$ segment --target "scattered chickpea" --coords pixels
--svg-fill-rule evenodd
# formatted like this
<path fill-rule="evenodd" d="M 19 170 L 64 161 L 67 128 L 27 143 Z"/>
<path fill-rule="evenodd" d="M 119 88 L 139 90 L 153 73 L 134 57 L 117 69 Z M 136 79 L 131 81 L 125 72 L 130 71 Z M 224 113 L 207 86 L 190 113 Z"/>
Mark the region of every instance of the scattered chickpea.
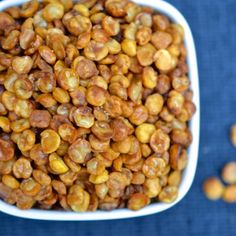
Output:
<path fill-rule="evenodd" d="M 224 192 L 224 187 L 220 180 L 218 178 L 214 177 L 210 177 L 204 182 L 203 186 L 203 190 L 207 198 L 209 198 L 211 200 L 217 200 L 221 198 Z"/>
<path fill-rule="evenodd" d="M 221 176 L 225 183 L 230 184 L 236 184 L 236 162 L 230 162 L 228 163 L 224 166 L 222 171 Z"/>

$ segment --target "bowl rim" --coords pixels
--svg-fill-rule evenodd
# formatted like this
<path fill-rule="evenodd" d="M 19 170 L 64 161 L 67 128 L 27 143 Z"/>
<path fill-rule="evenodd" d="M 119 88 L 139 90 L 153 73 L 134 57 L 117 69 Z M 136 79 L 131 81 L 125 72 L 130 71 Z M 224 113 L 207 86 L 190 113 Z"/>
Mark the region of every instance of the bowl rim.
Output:
<path fill-rule="evenodd" d="M 190 123 L 190 128 L 193 133 L 194 131 L 193 141 L 188 150 L 189 156 L 188 165 L 184 171 L 182 181 L 179 188 L 179 195 L 176 201 L 170 204 L 162 203 L 153 203 L 138 211 L 133 211 L 126 209 L 118 209 L 111 211 L 101 211 L 80 213 L 72 212 L 33 209 L 27 210 L 21 210 L 14 206 L 8 204 L 1 200 L 0 201 L 0 211 L 10 215 L 29 219 L 48 220 L 73 221 L 93 221 L 104 220 L 121 219 L 138 217 L 162 212 L 172 207 L 182 200 L 189 190 L 192 184 L 197 167 L 200 131 L 200 107 L 199 84 L 198 70 L 195 46 L 191 30 L 184 16 L 172 5 L 162 0 L 133 0 L 135 3 L 151 7 L 157 11 L 168 16 L 172 21 L 180 24 L 183 26 L 185 33 L 185 44 L 188 54 L 187 59 L 187 63 L 189 67 L 189 76 L 191 83 L 191 87 L 194 93 L 193 102 L 195 103 L 197 110 Z M 5 0 L 0 2 L 0 12 L 8 7 L 19 5 L 29 0 Z"/>

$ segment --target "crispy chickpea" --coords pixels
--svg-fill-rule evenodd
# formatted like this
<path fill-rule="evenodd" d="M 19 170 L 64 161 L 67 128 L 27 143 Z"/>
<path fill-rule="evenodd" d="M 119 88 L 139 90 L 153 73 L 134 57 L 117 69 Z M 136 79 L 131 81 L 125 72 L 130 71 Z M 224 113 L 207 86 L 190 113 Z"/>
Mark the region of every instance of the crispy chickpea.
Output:
<path fill-rule="evenodd" d="M 228 203 L 235 203 L 236 201 L 236 185 L 228 185 L 230 186 L 226 186 L 223 194 L 223 200 Z"/>
<path fill-rule="evenodd" d="M 152 135 L 150 139 L 150 145 L 154 152 L 162 154 L 163 153 L 169 149 L 170 144 L 170 140 L 169 136 L 160 129 L 157 129 Z"/>
<path fill-rule="evenodd" d="M 57 101 L 53 98 L 51 94 L 42 94 L 38 96 L 37 95 L 36 101 L 42 105 L 43 107 L 48 108 L 55 106 L 57 103 Z"/>
<path fill-rule="evenodd" d="M 15 57 L 12 61 L 12 67 L 16 73 L 17 72 L 19 74 L 25 74 L 29 73 L 33 65 L 33 61 L 31 57 L 27 56 L 22 56 L 24 57 Z"/>
<path fill-rule="evenodd" d="M 58 148 L 60 144 L 60 137 L 54 130 L 50 129 L 46 129 L 40 134 L 41 138 L 41 142 L 42 148 L 44 153 L 49 154 L 55 152 Z"/>
<path fill-rule="evenodd" d="M 49 165 L 50 167 L 53 172 L 53 173 L 57 174 L 61 174 L 65 173 L 70 169 L 67 166 L 64 162 L 62 158 L 55 153 L 51 153 L 53 154 L 50 154 L 49 159 Z"/>
<path fill-rule="evenodd" d="M 87 210 L 89 206 L 90 199 L 90 195 L 78 185 L 74 185 L 70 187 L 69 192 L 67 196 L 67 202 L 72 209 L 74 211 L 78 212 L 82 212 L 87 211 Z"/>
<path fill-rule="evenodd" d="M 49 22 L 59 19 L 61 19 L 63 17 L 64 13 L 64 8 L 62 4 L 55 2 L 47 4 L 45 8 L 42 11 L 42 15 L 45 20 Z"/>
<path fill-rule="evenodd" d="M 68 150 L 68 154 L 71 159 L 76 163 L 81 163 L 81 164 L 85 162 L 86 156 L 90 154 L 91 152 L 91 147 L 88 141 L 81 139 L 79 139 L 73 143 L 72 144 L 69 148 Z"/>
<path fill-rule="evenodd" d="M 223 179 L 225 183 L 230 184 L 235 184 L 236 182 L 236 162 L 230 162 L 226 164 L 223 169 L 221 174 L 222 178 Z"/>
<path fill-rule="evenodd" d="M 128 207 L 130 210 L 134 210 L 135 211 L 139 210 L 149 204 L 150 201 L 148 197 L 142 193 L 136 193 L 132 195 L 131 196 L 128 201 Z"/>
<path fill-rule="evenodd" d="M 208 199 L 213 200 L 217 200 L 221 198 L 223 194 L 224 190 L 224 186 L 223 185 L 219 179 L 215 177 L 209 177 L 203 184 L 203 189 L 204 193 Z"/>
<path fill-rule="evenodd" d="M 180 171 L 175 171 L 171 172 L 168 178 L 168 183 L 169 185 L 178 187 L 180 184 L 182 177 L 182 175 Z"/>
<path fill-rule="evenodd" d="M 131 57 L 132 57 L 136 56 L 137 52 L 137 50 L 136 41 L 128 39 L 124 39 L 121 44 L 121 47 L 124 53 Z"/>
<path fill-rule="evenodd" d="M 156 130 L 155 125 L 150 124 L 146 123 L 144 123 L 140 125 L 136 128 L 135 133 L 136 136 L 139 141 L 139 142 L 144 143 L 149 143 L 150 141 L 150 139 L 152 135 L 155 131 Z"/>
<path fill-rule="evenodd" d="M 101 106 L 105 104 L 106 100 L 107 92 L 102 88 L 95 85 L 93 86 L 92 86 L 87 89 L 86 98 L 89 104 L 93 105 L 94 106 Z"/>
<path fill-rule="evenodd" d="M 21 134 L 17 140 L 17 145 L 20 150 L 24 152 L 27 151 L 32 150 L 30 149 L 34 146 L 35 142 L 35 133 L 33 131 L 29 130 L 24 130 L 22 134 Z"/>
<path fill-rule="evenodd" d="M 96 184 L 95 186 L 95 190 L 96 194 L 100 199 L 104 199 L 107 194 L 109 189 L 108 188 L 106 184 L 104 183 L 100 184 Z"/>
<path fill-rule="evenodd" d="M 122 113 L 122 101 L 119 97 L 115 96 L 108 96 L 108 97 L 104 105 L 104 109 L 106 113 L 108 113 L 109 116 L 113 117 L 117 117 L 121 115 Z"/>
<path fill-rule="evenodd" d="M 107 170 L 105 170 L 99 175 L 90 175 L 89 180 L 91 183 L 96 184 L 100 184 L 104 183 L 109 179 L 109 175 Z"/>
<path fill-rule="evenodd" d="M 165 169 L 166 165 L 165 161 L 161 158 L 155 157 L 154 155 L 149 157 L 144 161 L 144 163 L 142 169 L 142 171 L 147 178 L 151 178 L 152 179 L 162 175 L 163 170 Z"/>
<path fill-rule="evenodd" d="M 106 45 L 110 54 L 118 54 L 121 50 L 121 46 L 115 39 L 111 38 L 110 37 L 109 41 L 106 42 Z"/>
<path fill-rule="evenodd" d="M 17 159 L 13 166 L 13 173 L 15 176 L 15 177 L 19 179 L 20 178 L 26 179 L 30 177 L 32 173 L 33 170 L 31 164 L 29 160 L 23 157 L 19 157 L 21 158 Z"/>
<path fill-rule="evenodd" d="M 8 174 L 4 175 L 2 177 L 2 183 L 11 188 L 12 189 L 16 189 L 20 187 L 20 184 L 18 180 L 14 177 Z"/>
<path fill-rule="evenodd" d="M 55 64 L 56 60 L 56 56 L 54 52 L 47 46 L 40 46 L 38 49 L 40 55 L 47 63 L 51 64 Z"/>
<path fill-rule="evenodd" d="M 146 179 L 144 183 L 144 194 L 150 198 L 152 198 L 157 197 L 161 190 L 161 186 L 160 181 L 158 178 L 153 178 L 155 179 Z"/>
<path fill-rule="evenodd" d="M 0 116 L 0 127 L 3 131 L 4 132 L 9 133 L 11 131 L 11 127 L 10 122 L 8 118 L 3 116 Z"/>
<path fill-rule="evenodd" d="M 158 76 L 156 71 L 151 67 L 146 67 L 143 69 L 142 78 L 142 82 L 144 86 L 145 87 L 150 89 L 154 89 L 157 85 Z"/>
<path fill-rule="evenodd" d="M 236 125 L 233 125 L 231 128 L 230 132 L 230 136 L 231 142 L 233 145 L 234 146 L 236 146 Z"/>
<path fill-rule="evenodd" d="M 96 152 L 100 152 L 104 151 L 108 149 L 110 144 L 110 140 L 101 140 L 99 139 L 95 136 L 91 134 L 89 137 L 89 140 L 92 150 Z"/>
<path fill-rule="evenodd" d="M 145 180 L 145 176 L 142 172 L 138 171 L 138 172 L 133 173 L 133 177 L 132 178 L 131 183 L 137 185 L 144 184 Z"/>
<path fill-rule="evenodd" d="M 36 170 L 38 169 L 34 170 L 33 170 L 32 174 L 34 178 L 38 183 L 42 185 L 47 186 L 51 184 L 51 177 L 44 172 L 40 170 Z"/>
<path fill-rule="evenodd" d="M 105 58 L 108 54 L 108 47 L 103 43 L 97 42 L 93 40 L 91 41 L 90 41 L 88 45 L 85 47 L 84 52 L 85 55 L 88 59 L 96 61 L 99 61 Z"/>
<path fill-rule="evenodd" d="M 149 112 L 149 114 L 154 115 L 158 115 L 162 109 L 164 103 L 164 99 L 163 98 L 160 94 L 156 93 L 154 94 L 153 94 L 147 97 L 145 104 L 145 105 L 147 108 Z"/>
<path fill-rule="evenodd" d="M 37 10 L 38 10 L 39 4 L 37 0 L 32 0 L 28 2 L 24 4 L 23 4 L 22 8 L 20 10 L 20 16 L 25 18 L 32 17 Z"/>
<path fill-rule="evenodd" d="M 23 99 L 28 99 L 32 96 L 33 92 L 33 86 L 31 82 L 27 79 L 17 79 L 14 84 L 14 86 L 15 92 L 18 98 Z"/>
<path fill-rule="evenodd" d="M 35 144 L 30 151 L 30 157 L 36 164 L 42 166 L 40 165 L 45 165 L 48 161 L 48 155 L 44 153 L 41 145 L 39 144 Z"/>
<path fill-rule="evenodd" d="M 51 116 L 49 112 L 45 110 L 34 110 L 31 114 L 29 120 L 30 124 L 32 127 L 43 128 L 47 128 L 49 125 L 51 118 Z"/>
<path fill-rule="evenodd" d="M 148 111 L 146 107 L 142 105 L 138 105 L 134 107 L 134 110 L 132 114 L 129 118 L 129 120 L 132 124 L 136 125 L 140 125 L 145 122 L 148 118 Z"/>
<path fill-rule="evenodd" d="M 65 69 L 60 71 L 58 76 L 57 81 L 61 88 L 62 88 L 71 92 L 78 88 L 79 84 L 79 78 L 74 71 L 75 70 L 69 69 Z"/>
<path fill-rule="evenodd" d="M 95 158 L 90 159 L 87 163 L 86 166 L 87 164 L 87 169 L 88 173 L 95 175 L 98 175 L 102 174 L 105 170 L 105 166 L 103 162 L 99 159 L 95 157 Z"/>
<path fill-rule="evenodd" d="M 136 38 L 137 42 L 140 46 L 142 46 L 146 44 L 151 40 L 152 34 L 152 29 L 148 27 L 144 26 L 143 26 L 139 28 L 136 34 Z"/>
<path fill-rule="evenodd" d="M 128 135 L 128 128 L 127 126 L 122 119 L 117 119 L 119 118 L 112 120 L 110 125 L 113 130 L 113 135 L 112 137 L 113 141 L 121 141 L 127 137 Z"/>
<path fill-rule="evenodd" d="M 120 141 L 112 143 L 112 149 L 115 151 L 122 153 L 129 153 L 130 150 L 132 145 L 132 138 L 131 140 L 130 136 L 129 136 L 124 139 Z"/>
<path fill-rule="evenodd" d="M 107 140 L 111 139 L 113 135 L 113 131 L 111 127 L 107 122 L 103 121 L 96 121 L 92 127 L 91 130 L 95 135 L 96 136 L 101 140 Z"/>
<path fill-rule="evenodd" d="M 169 152 L 170 154 L 170 163 L 171 167 L 175 170 L 182 170 L 186 167 L 188 159 L 187 151 L 180 146 L 181 145 L 173 144 L 170 148 Z"/>
<path fill-rule="evenodd" d="M 167 100 L 167 106 L 171 113 L 175 114 L 173 115 L 178 115 L 181 111 L 183 107 L 184 103 L 184 98 L 182 94 L 176 91 L 172 90 L 169 94 L 169 98 Z"/>
<path fill-rule="evenodd" d="M 178 188 L 175 186 L 167 186 L 163 188 L 160 193 L 158 197 L 161 202 L 169 203 L 173 202 L 177 199 L 178 195 Z"/>
<path fill-rule="evenodd" d="M 169 33 L 160 31 L 155 32 L 152 36 L 151 41 L 154 46 L 158 49 L 164 49 L 168 48 L 168 47 L 172 42 L 172 37 Z"/>
<path fill-rule="evenodd" d="M 78 107 L 75 111 L 73 115 L 74 120 L 77 126 L 85 128 L 89 128 L 93 126 L 94 124 L 94 117 L 92 113 L 92 109 L 88 107 Z"/>
<path fill-rule="evenodd" d="M 105 16 L 102 21 L 102 26 L 107 33 L 111 36 L 113 36 L 117 35 L 120 31 L 120 25 L 118 21 L 113 18 L 109 16 Z"/>
<path fill-rule="evenodd" d="M 20 32 L 16 30 L 14 30 L 10 32 L 7 37 L 3 39 L 2 44 L 2 48 L 6 50 L 10 50 L 14 48 L 17 44 L 19 39 Z"/>
<path fill-rule="evenodd" d="M 187 90 L 189 88 L 190 82 L 188 77 L 187 76 L 184 76 L 180 77 L 174 77 L 172 80 L 172 86 L 175 90 L 179 92 L 183 92 Z"/>
<path fill-rule="evenodd" d="M 77 137 L 77 133 L 75 128 L 72 125 L 68 124 L 65 123 L 65 124 L 60 125 L 58 131 L 59 134 L 61 138 L 65 141 L 70 142 L 68 143 L 73 143 Z"/>
<path fill-rule="evenodd" d="M 147 157 L 151 155 L 152 151 L 152 150 L 148 144 L 141 144 L 141 150 L 142 156 Z"/>
<path fill-rule="evenodd" d="M 158 69 L 162 71 L 168 71 L 174 67 L 175 66 L 174 62 L 175 63 L 173 56 L 165 49 L 161 49 L 157 51 L 154 57 L 155 59 L 155 64 L 157 68 Z"/>
<path fill-rule="evenodd" d="M 192 136 L 189 130 L 188 129 L 186 130 L 173 129 L 171 133 L 171 140 L 175 143 L 183 146 L 188 147 L 192 141 Z"/>
<path fill-rule="evenodd" d="M 154 61 L 154 55 L 155 57 L 156 49 L 149 43 L 146 44 L 142 46 L 139 46 L 137 49 L 137 56 L 139 63 L 143 66 L 150 66 Z"/>
<path fill-rule="evenodd" d="M 41 187 L 39 183 L 37 183 L 33 178 L 29 178 L 24 180 L 23 180 L 20 185 L 20 189 L 22 190 L 24 194 L 28 196 L 32 196 L 32 197 L 38 194 L 40 190 Z"/>
<path fill-rule="evenodd" d="M 62 182 L 54 179 L 51 183 L 54 190 L 58 193 L 62 195 L 65 195 L 67 191 L 65 184 Z"/>
<path fill-rule="evenodd" d="M 53 96 L 56 101 L 63 104 L 64 103 L 69 103 L 70 101 L 70 96 L 67 91 L 61 88 L 57 87 L 53 90 Z"/>

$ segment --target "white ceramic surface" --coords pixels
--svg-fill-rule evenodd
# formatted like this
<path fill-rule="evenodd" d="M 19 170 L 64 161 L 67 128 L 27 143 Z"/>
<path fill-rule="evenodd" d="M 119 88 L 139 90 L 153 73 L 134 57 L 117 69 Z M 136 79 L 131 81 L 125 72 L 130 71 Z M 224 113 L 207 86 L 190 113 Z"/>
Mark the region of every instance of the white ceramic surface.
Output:
<path fill-rule="evenodd" d="M 43 210 L 33 209 L 24 211 L 19 209 L 0 200 L 0 210 L 8 214 L 20 217 L 32 219 L 51 220 L 61 220 L 66 221 L 70 220 L 79 221 L 104 220 L 113 219 L 121 219 L 142 216 L 155 213 L 159 213 L 172 207 L 182 200 L 183 198 L 189 190 L 193 181 L 195 175 L 198 157 L 199 138 L 200 116 L 199 89 L 199 82 L 195 47 L 191 31 L 189 26 L 182 14 L 174 7 L 165 1 L 159 0 L 134 0 L 136 3 L 149 6 L 171 18 L 173 22 L 181 24 L 185 30 L 185 42 L 188 53 L 187 61 L 189 66 L 189 75 L 191 82 L 192 89 L 194 92 L 194 98 L 193 100 L 197 107 L 197 111 L 190 124 L 193 135 L 193 141 L 188 151 L 189 153 L 189 162 L 184 172 L 183 177 L 179 190 L 179 195 L 176 201 L 170 204 L 160 203 L 154 203 L 136 212 L 125 209 L 121 209 L 110 211 L 111 212 L 102 211 L 83 213 Z M 8 7 L 20 4 L 28 0 L 6 0 L 1 2 L 0 3 L 0 11 Z"/>

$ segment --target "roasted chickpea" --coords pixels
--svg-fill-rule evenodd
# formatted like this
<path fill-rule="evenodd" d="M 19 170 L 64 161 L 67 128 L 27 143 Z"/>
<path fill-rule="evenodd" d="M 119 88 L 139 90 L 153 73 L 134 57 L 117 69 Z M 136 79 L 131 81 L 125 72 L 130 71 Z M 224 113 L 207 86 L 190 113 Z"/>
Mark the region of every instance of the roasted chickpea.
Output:
<path fill-rule="evenodd" d="M 113 131 L 109 124 L 107 122 L 103 121 L 96 121 L 92 127 L 91 130 L 95 135 L 96 136 L 101 140 L 107 140 L 111 139 L 113 135 Z"/>
<path fill-rule="evenodd" d="M 32 169 L 33 171 L 31 164 L 29 160 L 23 157 L 19 157 L 21 158 L 17 159 L 13 166 L 13 174 L 14 174 L 16 178 L 21 178 L 26 179 L 30 177 L 32 173 Z"/>
<path fill-rule="evenodd" d="M 65 124 L 60 125 L 58 131 L 59 134 L 61 138 L 65 141 L 70 142 L 68 143 L 73 143 L 77 137 L 77 133 L 75 128 L 72 125 L 68 124 L 65 123 Z"/>
<path fill-rule="evenodd" d="M 170 148 L 169 152 L 170 154 L 170 163 L 171 167 L 175 170 L 183 170 L 186 166 L 188 158 L 187 151 L 180 146 L 181 145 L 173 144 Z"/>
<path fill-rule="evenodd" d="M 68 154 L 71 159 L 76 163 L 84 163 L 87 155 L 89 155 L 91 152 L 91 147 L 88 141 L 81 139 L 79 139 L 73 143 L 72 144 L 69 148 L 68 150 Z"/>
<path fill-rule="evenodd" d="M 68 171 L 69 169 L 65 163 L 64 162 L 62 158 L 55 153 L 51 153 L 53 154 L 50 154 L 49 159 L 49 165 L 51 169 L 54 172 L 52 173 L 58 174 L 62 174 Z"/>
<path fill-rule="evenodd" d="M 231 128 L 230 132 L 230 136 L 231 142 L 235 147 L 236 145 L 236 125 L 233 125 Z"/>
<path fill-rule="evenodd" d="M 228 184 L 235 184 L 236 182 L 236 162 L 230 162 L 228 163 L 224 166 L 224 167 L 222 171 L 222 174 L 221 175 L 223 180 Z"/>
<path fill-rule="evenodd" d="M 6 175 L 8 174 L 2 176 L 2 183 L 11 188 L 12 189 L 16 189 L 20 187 L 20 184 L 18 180 L 14 177 L 10 175 Z"/>
<path fill-rule="evenodd" d="M 43 18 L 47 21 L 50 22 L 55 20 L 60 19 L 63 17 L 64 13 L 64 8 L 62 4 L 55 2 L 47 4 L 45 8 L 43 9 L 42 14 Z"/>
<path fill-rule="evenodd" d="M 34 127 L 43 128 L 47 128 L 49 125 L 51 118 L 51 116 L 49 112 L 45 110 L 34 110 L 31 114 L 29 120 L 31 126 Z"/>
<path fill-rule="evenodd" d="M 92 150 L 96 152 L 101 152 L 105 151 L 109 148 L 110 142 L 110 140 L 101 140 L 97 138 L 95 138 L 97 137 L 91 134 L 89 137 L 89 140 Z"/>
<path fill-rule="evenodd" d="M 145 87 L 150 89 L 154 89 L 157 85 L 158 75 L 156 71 L 151 67 L 146 67 L 143 69 L 142 78 L 142 82 L 144 86 Z"/>
<path fill-rule="evenodd" d="M 161 202 L 169 203 L 173 202 L 177 199 L 178 195 L 178 188 L 175 186 L 167 186 L 163 188 L 160 193 L 158 197 Z"/>
<path fill-rule="evenodd" d="M 221 198 L 223 194 L 224 190 L 224 186 L 223 185 L 219 179 L 215 177 L 210 177 L 204 182 L 203 186 L 203 190 L 207 198 L 211 200 L 216 200 Z"/>
<path fill-rule="evenodd" d="M 160 129 L 157 129 L 152 135 L 150 139 L 150 145 L 154 152 L 162 154 L 163 153 L 169 149 L 170 144 L 170 140 L 169 136 Z"/>
<path fill-rule="evenodd" d="M 136 136 L 138 140 L 142 143 L 149 143 L 150 141 L 150 139 L 152 135 L 155 131 L 156 130 L 155 125 L 150 124 L 146 123 L 144 123 L 140 125 L 136 128 L 135 133 Z"/>
<path fill-rule="evenodd" d="M 131 196 L 128 201 L 128 207 L 130 210 L 134 210 L 135 211 L 139 210 L 149 204 L 150 201 L 148 197 L 142 193 L 136 193 L 132 195 Z"/>
<path fill-rule="evenodd" d="M 40 166 L 45 165 L 48 161 L 48 155 L 44 153 L 42 148 L 41 144 L 35 144 L 30 151 L 30 157 L 36 164 Z"/>
<path fill-rule="evenodd" d="M 156 50 L 152 44 L 148 43 L 142 46 L 139 46 L 137 49 L 137 56 L 139 63 L 143 66 L 149 66 L 154 62 L 154 58 L 156 51 Z"/>
<path fill-rule="evenodd" d="M 93 105 L 94 106 L 101 106 L 105 104 L 106 100 L 107 93 L 105 89 L 102 88 L 95 85 L 93 86 L 92 86 L 87 89 L 86 98 L 89 104 Z"/>
<path fill-rule="evenodd" d="M 148 118 L 148 111 L 146 107 L 142 105 L 138 105 L 134 107 L 134 110 L 131 116 L 129 116 L 129 118 L 130 122 L 134 124 L 135 125 L 140 125 L 145 122 Z"/>
<path fill-rule="evenodd" d="M 144 183 L 144 194 L 150 198 L 152 198 L 157 197 L 161 190 L 161 187 L 160 180 L 157 178 L 153 179 L 146 179 Z"/>
<path fill-rule="evenodd" d="M 22 134 L 21 134 L 17 140 L 17 145 L 19 149 L 23 152 L 31 150 L 32 146 L 33 147 L 35 143 L 35 133 L 33 131 L 29 130 L 24 130 Z"/>
<path fill-rule="evenodd" d="M 90 175 L 89 180 L 90 182 L 97 185 L 97 184 L 101 184 L 106 182 L 109 178 L 109 175 L 107 170 L 103 170 L 105 171 L 103 172 L 99 175 Z"/>
<path fill-rule="evenodd" d="M 15 57 L 12 61 L 12 67 L 14 70 L 15 71 L 19 74 L 28 74 L 30 71 L 33 65 L 33 59 L 32 61 L 31 57 L 27 56 L 22 56 L 24 57 Z"/>
<path fill-rule="evenodd" d="M 42 185 L 47 186 L 51 184 L 51 177 L 44 172 L 40 170 L 33 170 L 32 174 L 34 178 L 38 183 Z"/>
<path fill-rule="evenodd" d="M 93 126 L 94 124 L 94 117 L 92 113 L 92 109 L 88 107 L 78 107 L 74 112 L 73 117 L 75 122 L 77 126 L 85 128 L 89 128 Z"/>
<path fill-rule="evenodd" d="M 228 203 L 235 203 L 236 201 L 236 185 L 228 185 L 230 186 L 226 186 L 223 194 L 223 200 Z"/>
<path fill-rule="evenodd" d="M 178 115 L 181 111 L 183 107 L 184 103 L 184 98 L 182 94 L 176 91 L 172 90 L 169 94 L 169 98 L 167 100 L 167 106 L 171 113 L 175 114 L 173 115 Z"/>
<path fill-rule="evenodd" d="M 95 175 L 98 175 L 102 174 L 105 170 L 105 166 L 103 162 L 99 159 L 95 157 L 95 158 L 90 159 L 87 163 L 86 166 L 87 164 L 87 169 L 88 173 Z"/>
<path fill-rule="evenodd" d="M 48 154 L 51 153 L 55 152 L 58 148 L 60 144 L 60 137 L 54 130 L 50 129 L 46 129 L 40 134 L 41 138 L 41 143 L 43 151 L 43 152 Z"/>

